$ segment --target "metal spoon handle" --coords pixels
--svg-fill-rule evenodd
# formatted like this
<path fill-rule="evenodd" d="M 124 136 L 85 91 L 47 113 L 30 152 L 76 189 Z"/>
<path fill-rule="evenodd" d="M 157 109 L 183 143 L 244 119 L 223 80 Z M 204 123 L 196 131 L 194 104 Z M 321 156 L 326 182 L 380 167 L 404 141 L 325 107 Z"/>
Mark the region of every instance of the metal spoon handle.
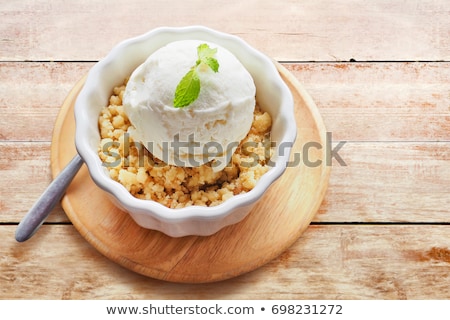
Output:
<path fill-rule="evenodd" d="M 55 206 L 61 199 L 70 183 L 84 162 L 77 153 L 74 158 L 69 163 L 51 183 L 33 206 L 19 224 L 16 230 L 15 237 L 18 242 L 22 242 L 28 240 L 39 228 Z"/>

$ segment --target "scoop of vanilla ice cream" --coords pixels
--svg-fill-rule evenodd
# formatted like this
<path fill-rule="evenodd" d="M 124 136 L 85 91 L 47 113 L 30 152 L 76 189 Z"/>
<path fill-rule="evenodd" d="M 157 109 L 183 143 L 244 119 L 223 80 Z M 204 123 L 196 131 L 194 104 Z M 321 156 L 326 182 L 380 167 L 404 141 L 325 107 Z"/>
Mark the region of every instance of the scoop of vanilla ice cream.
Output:
<path fill-rule="evenodd" d="M 169 164 L 188 167 L 195 167 L 213 160 L 212 165 L 215 172 L 227 166 L 240 141 L 246 136 L 252 126 L 256 89 L 251 75 L 234 55 L 226 49 L 213 43 L 194 40 L 184 40 L 170 43 L 151 54 L 144 63 L 137 68 L 129 78 L 123 98 L 124 110 L 134 128 L 130 129 L 130 134 L 135 141 L 139 141 L 157 158 Z M 218 48 L 215 57 L 220 65 L 217 74 L 206 65 L 199 65 L 198 76 L 200 80 L 200 92 L 198 98 L 188 106 L 181 108 L 174 108 L 173 101 L 177 85 L 187 72 L 195 65 L 198 58 L 197 47 L 205 42 L 211 49 Z"/>

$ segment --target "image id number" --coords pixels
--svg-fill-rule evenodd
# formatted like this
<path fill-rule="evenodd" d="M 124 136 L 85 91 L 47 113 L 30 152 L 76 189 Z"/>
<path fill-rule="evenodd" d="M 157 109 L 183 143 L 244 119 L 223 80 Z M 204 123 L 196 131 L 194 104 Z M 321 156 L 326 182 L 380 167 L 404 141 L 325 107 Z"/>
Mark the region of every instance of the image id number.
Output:
<path fill-rule="evenodd" d="M 272 305 L 272 314 L 301 314 L 305 315 L 312 314 L 342 314 L 342 305 L 311 305 L 307 304 L 303 305 L 297 305 Z"/>

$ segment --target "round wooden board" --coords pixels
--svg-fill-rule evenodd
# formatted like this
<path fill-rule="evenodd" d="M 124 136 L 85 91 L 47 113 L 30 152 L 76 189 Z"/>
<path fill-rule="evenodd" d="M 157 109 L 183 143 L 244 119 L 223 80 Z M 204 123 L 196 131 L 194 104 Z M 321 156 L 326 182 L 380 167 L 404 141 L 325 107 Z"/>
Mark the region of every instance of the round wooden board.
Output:
<path fill-rule="evenodd" d="M 226 227 L 215 234 L 207 237 L 195 236 L 172 238 L 160 232 L 142 228 L 136 224 L 128 214 L 115 207 L 108 199 L 104 191 L 97 187 L 91 179 L 84 164 L 69 187 L 62 201 L 62 206 L 70 220 L 83 237 L 100 252 L 113 261 L 133 271 L 150 277 L 173 282 L 192 283 L 214 282 L 234 277 L 253 270 L 277 257 L 297 240 L 309 225 L 321 204 L 328 185 L 330 167 L 326 165 L 326 131 L 320 115 L 313 101 L 289 71 L 279 64 L 275 63 L 281 75 L 292 91 L 295 103 L 295 115 L 298 126 L 298 136 L 292 152 L 291 164 L 279 180 L 273 185 L 245 219 L 239 223 Z M 51 153 L 52 173 L 55 177 L 77 152 L 74 145 L 75 126 L 73 107 L 78 93 L 86 79 L 81 79 L 74 87 L 64 102 L 56 121 L 53 134 Z M 309 142 L 319 143 L 322 148 L 316 146 L 305 150 Z M 305 151 L 308 151 L 308 161 L 304 161 Z M 311 163 L 322 164 L 313 168 Z"/>

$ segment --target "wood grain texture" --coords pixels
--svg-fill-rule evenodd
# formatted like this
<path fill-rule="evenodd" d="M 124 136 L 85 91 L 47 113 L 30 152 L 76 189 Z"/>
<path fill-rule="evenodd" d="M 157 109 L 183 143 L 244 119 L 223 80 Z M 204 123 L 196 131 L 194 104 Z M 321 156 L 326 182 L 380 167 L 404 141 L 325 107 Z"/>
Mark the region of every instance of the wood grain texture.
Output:
<path fill-rule="evenodd" d="M 310 94 L 320 110 L 328 131 L 332 132 L 334 140 L 357 141 L 450 141 L 450 63 L 293 63 L 283 64 L 298 80 Z M 0 64 L 0 111 L 3 115 L 0 119 L 0 141 L 50 141 L 55 119 L 64 100 L 72 88 L 88 71 L 94 63 L 67 62 L 63 63 L 4 63 Z"/>
<path fill-rule="evenodd" d="M 51 181 L 50 160 L 50 143 L 22 143 L 0 142 L 0 222 L 5 223 L 17 223 L 32 206 Z M 67 219 L 61 211 L 61 206 L 57 205 L 49 219 L 51 221 L 67 221 Z"/>
<path fill-rule="evenodd" d="M 339 152 L 347 166 L 340 166 L 335 161 L 327 195 L 315 221 L 342 222 L 446 222 L 450 222 L 449 214 L 450 210 L 450 142 L 430 142 L 426 143 L 406 142 L 374 143 L 350 142 L 342 147 Z"/>
<path fill-rule="evenodd" d="M 448 164 L 450 160 L 450 143 L 446 142 L 427 143 L 423 142 L 348 142 L 338 152 L 348 166 L 341 166 L 334 160 L 328 191 L 318 213 L 313 221 L 318 222 L 423 222 L 431 223 L 450 222 L 449 210 L 450 206 L 450 168 Z M 18 144 L 0 143 L 0 222 L 19 222 L 51 180 L 50 161 L 50 143 L 22 143 Z M 68 222 L 67 217 L 59 205 L 46 221 L 53 222 Z M 12 154 L 16 155 L 13 159 L 9 158 Z M 18 172 L 24 175 L 18 176 Z"/>
<path fill-rule="evenodd" d="M 328 130 L 333 133 L 333 138 L 337 140 L 354 141 L 450 141 L 450 78 L 450 63 L 413 63 L 332 63 L 292 64 L 288 65 L 289 69 L 305 87 L 315 100 L 323 116 Z"/>
<path fill-rule="evenodd" d="M 278 60 L 312 61 L 387 60 L 391 61 L 418 60 L 450 60 L 450 43 L 448 18 L 449 10 L 445 1 L 419 0 L 396 2 L 381 0 L 368 2 L 360 0 L 339 2 L 327 0 L 313 1 L 301 1 L 289 0 L 277 2 L 266 0 L 253 0 L 231 4 L 227 1 L 215 0 L 205 5 L 203 1 L 194 0 L 178 2 L 136 0 L 132 2 L 73 0 L 62 3 L 43 0 L 27 0 L 23 1 L 1 1 L 0 8 L 2 23 L 0 27 L 0 59 L 4 61 L 19 60 L 97 60 L 106 55 L 112 46 L 127 38 L 138 35 L 159 26 L 169 26 L 203 25 L 240 36 L 251 44 Z"/>
<path fill-rule="evenodd" d="M 329 191 L 315 221 L 401 221 L 448 222 L 449 198 L 444 195 L 448 192 L 449 180 L 450 100 L 450 63 L 426 63 L 316 64 L 303 64 L 284 64 L 309 92 L 317 104 L 336 146 L 339 141 L 348 141 L 339 152 L 347 166 L 343 167 L 333 160 L 334 168 Z M 0 119 L 1 152 L 0 159 L 2 171 L 0 189 L 1 222 L 18 222 L 50 182 L 49 161 L 51 135 L 56 117 L 64 100 L 76 82 L 86 73 L 93 63 L 1 63 L 0 106 L 3 115 Z M 55 222 L 68 220 L 59 206 L 48 220 Z M 411 193 L 416 194 L 418 198 L 406 196 Z M 26 174 L 17 178 L 17 171 Z M 385 193 L 385 189 L 392 193 L 388 198 Z M 366 79 L 370 85 L 362 85 Z M 12 187 L 9 181 L 15 181 Z"/>
<path fill-rule="evenodd" d="M 1 114 L 0 121 L 0 141 L 45 141 L 50 142 L 55 120 L 59 110 L 64 100 L 77 81 L 81 79 L 93 65 L 93 63 L 34 63 L 23 62 L 19 63 L 0 63 L 0 110 Z"/>
<path fill-rule="evenodd" d="M 147 278 L 125 269 L 105 258 L 87 243 L 72 226 L 44 226 L 41 234 L 24 243 L 18 244 L 14 241 L 14 226 L 4 226 L 0 228 L 0 238 L 4 240 L 0 250 L 0 298 L 5 299 L 298 299 L 450 299 L 450 277 L 448 271 L 450 260 L 448 226 L 350 226 L 310 226 L 300 239 L 283 254 L 271 262 L 254 271 L 239 277 L 218 283 L 206 284 L 176 284 Z"/>

